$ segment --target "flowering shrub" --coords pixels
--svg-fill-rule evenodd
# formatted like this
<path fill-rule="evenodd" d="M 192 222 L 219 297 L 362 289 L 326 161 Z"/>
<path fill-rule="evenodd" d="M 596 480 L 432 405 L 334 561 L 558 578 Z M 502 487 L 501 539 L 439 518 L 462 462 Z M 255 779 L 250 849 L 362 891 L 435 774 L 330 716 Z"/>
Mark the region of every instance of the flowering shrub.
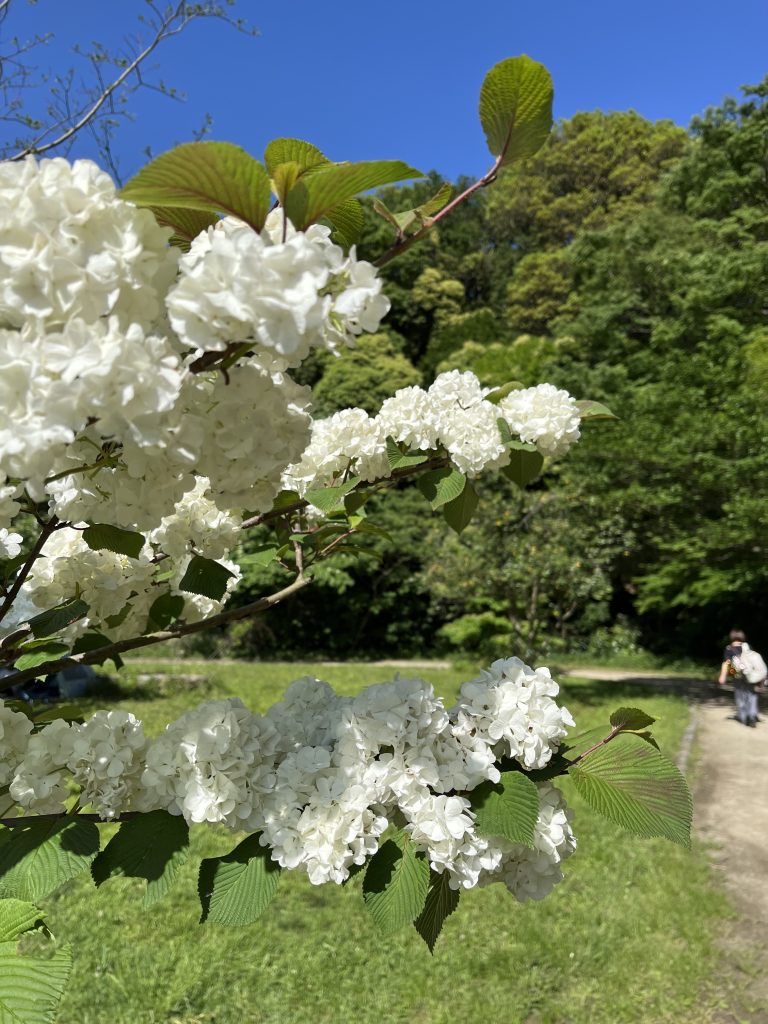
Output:
<path fill-rule="evenodd" d="M 582 420 L 611 414 L 547 384 L 484 389 L 472 372 L 445 372 L 426 388 L 406 387 L 385 401 L 375 417 L 355 408 L 313 421 L 310 392 L 290 374 L 317 347 L 341 356 L 362 332 L 375 332 L 389 307 L 376 266 L 356 258 L 357 193 L 419 173 L 396 160 L 335 165 L 308 143 L 283 138 L 268 145 L 264 165 L 227 143 L 190 143 L 152 161 L 119 195 L 107 176 L 88 161 L 27 160 L 0 166 L 0 650 L 4 691 L 64 666 L 119 661 L 120 653 L 259 613 L 311 584 L 312 566 L 378 528 L 366 518 L 366 501 L 378 490 L 411 476 L 431 506 L 458 532 L 469 522 L 479 499 L 472 480 L 499 471 L 523 486 L 579 439 Z M 431 948 L 462 890 L 501 881 L 519 900 L 542 898 L 562 876 L 559 864 L 576 849 L 568 811 L 554 780 L 567 772 L 593 807 L 640 833 L 687 841 L 691 804 L 682 778 L 654 747 L 643 712 L 620 708 L 601 737 L 563 744 L 572 721 L 548 672 L 508 656 L 462 687 L 459 701 L 448 710 L 423 681 L 399 678 L 345 698 L 317 679 L 299 679 L 264 716 L 233 700 L 211 701 L 183 715 L 153 740 L 127 711 L 99 711 L 84 722 L 60 718 L 45 723 L 0 699 L 0 930 L 7 944 L 41 920 L 35 902 L 89 865 L 98 885 L 117 873 L 145 876 L 149 903 L 166 893 L 186 853 L 188 825 L 217 822 L 248 834 L 230 856 L 205 860 L 199 871 L 203 918 L 236 925 L 254 921 L 273 897 L 280 869 L 303 870 L 312 883 L 343 883 L 365 865 L 364 900 L 383 931 L 413 922 Z M 473 191 L 490 184 L 503 165 L 535 153 L 550 129 L 551 84 L 542 66 L 520 57 L 491 70 L 481 94 L 481 117 L 495 162 L 489 173 L 455 199 L 443 188 L 430 203 L 402 215 L 375 205 L 396 231 L 380 265 L 402 252 Z M 238 546 L 244 529 L 270 525 L 274 542 L 252 557 L 285 570 L 286 586 L 242 608 L 226 608 L 239 579 Z M 61 948 L 50 962 L 6 954 L 11 1008 L 37 983 L 36 1021 L 53 1009 L 66 979 L 69 954 Z M 97 821 L 120 821 L 120 829 L 100 853 Z"/>

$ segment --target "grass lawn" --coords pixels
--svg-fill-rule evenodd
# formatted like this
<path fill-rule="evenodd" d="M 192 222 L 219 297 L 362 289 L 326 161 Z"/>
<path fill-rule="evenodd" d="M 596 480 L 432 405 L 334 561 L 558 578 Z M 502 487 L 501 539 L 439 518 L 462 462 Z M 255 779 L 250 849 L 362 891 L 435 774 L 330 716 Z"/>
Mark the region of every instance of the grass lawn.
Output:
<path fill-rule="evenodd" d="M 199 826 L 192 831 L 194 852 L 169 898 L 147 911 L 141 910 L 141 883 L 116 879 L 97 891 L 85 876 L 45 903 L 52 932 L 75 946 L 76 966 L 59 1020 L 63 1024 L 337 1024 L 363 1020 L 383 1024 L 448 1024 L 486 1022 L 510 1024 L 704 1024 L 717 997 L 708 982 L 716 967 L 714 936 L 729 907 L 714 886 L 701 849 L 689 852 L 664 841 L 634 839 L 593 815 L 565 781 L 564 786 L 576 811 L 577 852 L 566 865 L 567 879 L 543 903 L 519 905 L 499 886 L 465 894 L 457 912 L 448 921 L 432 958 L 414 930 L 382 939 L 363 907 L 358 878 L 347 887 L 313 887 L 303 876 L 283 874 L 277 898 L 261 920 L 245 930 L 197 924 L 196 868 L 200 857 L 225 853 L 238 842 L 228 831 Z M 178 673 L 205 675 L 206 682 L 169 684 L 164 698 L 133 697 L 120 704 L 137 712 L 151 733 L 198 700 L 238 694 L 253 709 L 265 710 L 291 680 L 311 671 L 348 693 L 391 677 L 392 669 L 362 665 L 335 666 L 186 663 L 177 667 Z M 634 703 L 659 718 L 657 733 L 662 749 L 673 754 L 688 718 L 687 706 L 680 698 L 580 679 L 565 686 L 563 697 L 582 730 L 605 721 L 613 707 Z M 452 670 L 426 669 L 411 673 L 428 679 L 449 702 L 467 674 Z M 129 662 L 126 677 L 174 669 L 167 663 Z"/>

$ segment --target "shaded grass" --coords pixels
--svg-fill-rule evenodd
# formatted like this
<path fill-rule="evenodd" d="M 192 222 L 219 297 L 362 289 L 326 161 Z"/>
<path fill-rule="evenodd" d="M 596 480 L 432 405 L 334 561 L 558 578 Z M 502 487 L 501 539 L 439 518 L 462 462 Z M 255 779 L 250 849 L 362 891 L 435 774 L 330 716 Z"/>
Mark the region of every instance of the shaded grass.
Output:
<path fill-rule="evenodd" d="M 346 887 L 314 887 L 299 874 L 283 875 L 278 896 L 263 918 L 246 930 L 199 924 L 196 872 L 200 857 L 226 853 L 238 840 L 223 829 L 194 828 L 192 856 L 170 897 L 147 912 L 140 909 L 141 884 L 131 880 L 114 880 L 97 891 L 84 876 L 46 904 L 52 931 L 75 944 L 76 966 L 60 1018 L 61 1024 L 302 1024 L 340 1024 L 365 1018 L 380 1024 L 450 1024 L 497 1020 L 510 1024 L 684 1024 L 706 1022 L 717 997 L 706 994 L 706 980 L 716 964 L 713 937 L 728 908 L 712 882 L 701 850 L 690 852 L 663 841 L 637 840 L 592 814 L 565 779 L 562 785 L 574 807 L 579 849 L 566 866 L 566 880 L 543 903 L 519 905 L 499 886 L 465 894 L 457 912 L 448 921 L 433 959 L 413 930 L 382 939 L 362 905 L 359 878 Z M 254 709 L 265 710 L 294 678 L 313 671 L 347 694 L 392 677 L 392 669 L 359 665 L 331 666 L 185 663 L 175 668 L 165 663 L 129 663 L 127 677 L 161 671 L 175 673 L 180 687 L 162 699 L 126 700 L 120 705 L 137 710 L 151 733 L 200 699 L 236 694 Z M 578 680 L 565 685 L 563 698 L 583 730 L 606 721 L 613 707 L 637 704 L 660 719 L 656 733 L 663 749 L 673 752 L 688 718 L 686 703 L 672 695 L 643 692 L 641 688 Z M 411 673 L 428 679 L 451 702 L 466 672 L 426 669 Z M 207 677 L 185 688 L 184 676 L 197 674 Z"/>

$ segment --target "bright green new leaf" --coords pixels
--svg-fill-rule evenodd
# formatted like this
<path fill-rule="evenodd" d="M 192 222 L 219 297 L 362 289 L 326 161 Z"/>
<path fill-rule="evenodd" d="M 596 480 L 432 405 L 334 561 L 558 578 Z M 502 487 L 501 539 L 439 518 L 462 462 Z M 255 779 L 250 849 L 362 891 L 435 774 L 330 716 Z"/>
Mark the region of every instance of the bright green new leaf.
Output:
<path fill-rule="evenodd" d="M 191 560 L 182 579 L 178 585 L 180 590 L 205 596 L 215 600 L 220 600 L 226 592 L 227 584 L 233 573 L 225 566 L 214 560 L 195 555 Z"/>
<path fill-rule="evenodd" d="M 465 476 L 454 468 L 447 467 L 427 472 L 418 478 L 417 485 L 422 493 L 430 503 L 433 510 L 436 510 L 442 506 L 459 498 L 465 488 L 467 481 Z"/>
<path fill-rule="evenodd" d="M 615 728 L 619 728 L 634 731 L 645 730 L 657 720 L 640 709 L 625 707 L 620 707 L 610 715 L 610 724 Z"/>
<path fill-rule="evenodd" d="M 71 948 L 67 945 L 57 949 L 52 958 L 46 960 L 18 955 L 15 942 L 2 942 L 0 946 L 0 1024 L 52 1024 L 72 968 Z"/>
<path fill-rule="evenodd" d="M 331 211 L 347 200 L 359 194 L 382 185 L 421 176 L 420 172 L 400 161 L 383 160 L 354 163 L 340 163 L 323 165 L 300 179 L 287 197 L 285 205 L 289 218 L 296 228 L 302 230 L 321 219 L 328 216 Z"/>
<path fill-rule="evenodd" d="M 467 479 L 461 494 L 456 498 L 442 506 L 443 517 L 451 528 L 459 535 L 470 522 L 479 502 L 478 496 L 471 482 Z"/>
<path fill-rule="evenodd" d="M 93 822 L 69 818 L 56 821 L 43 821 L 3 830 L 0 846 L 0 897 L 10 897 L 22 900 L 36 901 L 46 896 L 74 877 L 86 870 L 99 848 L 99 834 L 97 826 Z"/>
<path fill-rule="evenodd" d="M 259 232 L 263 226 L 271 206 L 271 186 L 266 169 L 243 149 L 233 144 L 224 142 L 203 141 L 183 144 L 157 157 L 136 174 L 121 191 L 121 197 L 139 206 L 187 209 L 234 216 L 242 220 Z"/>
<path fill-rule="evenodd" d="M 582 420 L 593 419 L 608 419 L 617 420 L 618 418 L 608 407 L 601 403 L 589 400 L 576 401 L 577 409 Z"/>
<path fill-rule="evenodd" d="M 336 512 L 345 510 L 344 499 L 360 482 L 360 477 L 352 477 L 343 483 L 335 486 L 308 491 L 305 496 L 307 501 L 325 515 L 329 515 Z"/>
<path fill-rule="evenodd" d="M 267 169 L 270 175 L 274 177 L 275 173 L 280 166 L 287 163 L 294 163 L 302 173 L 330 162 L 326 156 L 315 146 L 302 140 L 291 138 L 279 138 L 270 142 L 265 149 L 264 158 Z"/>
<path fill-rule="evenodd" d="M 136 559 L 140 556 L 145 540 L 144 536 L 137 532 L 125 530 L 111 525 L 103 524 L 91 524 L 82 533 L 82 537 L 90 549 L 95 551 L 106 550 Z"/>
<path fill-rule="evenodd" d="M 459 890 L 451 889 L 449 885 L 449 876 L 447 872 L 440 874 L 430 870 L 430 882 L 424 909 L 421 914 L 414 923 L 415 928 L 427 944 L 431 953 L 434 953 L 434 947 L 447 917 L 456 910 L 459 902 L 460 894 Z"/>
<path fill-rule="evenodd" d="M 416 849 L 415 845 L 407 835 L 401 833 L 397 841 L 386 840 L 369 862 L 363 883 L 363 894 L 366 906 L 380 930 L 385 934 L 391 934 L 413 922 L 423 912 L 429 886 L 430 871 L 428 862 Z"/>
<path fill-rule="evenodd" d="M 90 607 L 83 601 L 79 599 L 72 599 L 31 618 L 28 625 L 36 638 L 43 638 L 59 632 L 67 626 L 86 616 Z"/>
<path fill-rule="evenodd" d="M 170 244 L 188 251 L 191 241 L 204 231 L 218 222 L 219 218 L 217 214 L 201 210 L 170 207 L 150 206 L 151 210 L 160 226 L 172 227 L 174 233 L 170 239 Z"/>
<path fill-rule="evenodd" d="M 18 672 L 36 668 L 58 659 L 69 653 L 70 649 L 68 644 L 55 639 L 35 641 L 22 645 L 19 649 L 22 653 L 15 659 L 14 667 Z"/>
<path fill-rule="evenodd" d="M 534 155 L 544 143 L 551 129 L 552 115 L 553 87 L 551 77 L 543 65 L 523 55 L 502 61 L 493 67 L 486 76 L 481 89 L 479 112 L 481 121 L 491 153 L 499 159 L 502 167 Z"/>
<path fill-rule="evenodd" d="M 126 876 L 146 879 L 147 885 L 143 901 L 145 907 L 151 906 L 165 895 L 171 887 L 179 870 L 187 859 L 189 836 L 188 825 L 181 816 L 170 814 L 163 810 L 156 810 L 123 822 L 119 830 L 93 862 L 91 871 L 94 882 L 98 887 L 111 877 Z"/>
<path fill-rule="evenodd" d="M 394 470 L 404 468 L 413 467 L 424 463 L 428 458 L 427 454 L 419 453 L 402 452 L 398 443 L 391 437 L 386 438 L 386 453 L 390 469 Z"/>
<path fill-rule="evenodd" d="M 230 853 L 224 857 L 204 859 L 201 863 L 198 888 L 202 907 L 201 922 L 209 921 L 229 926 L 241 926 L 250 924 L 260 916 L 275 896 L 280 876 L 280 866 L 271 859 L 269 850 L 259 844 L 259 834 L 251 834 Z"/>
<path fill-rule="evenodd" d="M 452 186 L 445 181 L 440 187 L 435 195 L 426 202 L 417 207 L 401 212 L 391 212 L 381 199 L 373 198 L 373 210 L 390 223 L 397 231 L 399 235 L 405 234 L 410 227 L 420 228 L 432 216 L 441 210 L 450 201 L 452 194 Z"/>
<path fill-rule="evenodd" d="M 510 447 L 510 463 L 502 469 L 503 474 L 520 487 L 523 488 L 537 477 L 541 471 L 544 460 L 542 455 L 537 451 L 530 451 L 525 448 Z"/>
<path fill-rule="evenodd" d="M 248 554 L 238 557 L 238 564 L 241 566 L 255 565 L 261 567 L 267 567 L 278 558 L 278 547 L 270 546 L 259 549 Z"/>
<path fill-rule="evenodd" d="M 476 816 L 479 835 L 489 837 L 502 837 L 533 849 L 534 830 L 539 811 L 539 796 L 535 785 L 523 772 L 512 771 L 503 773 L 498 784 L 485 782 L 467 794 Z"/>
<path fill-rule="evenodd" d="M 44 912 L 31 903 L 11 898 L 9 899 L 0 899 L 0 943 L 12 941 L 25 932 L 35 929 L 44 924 Z"/>
<path fill-rule="evenodd" d="M 362 206 L 357 199 L 352 198 L 345 201 L 332 209 L 326 214 L 325 219 L 333 226 L 332 240 L 343 247 L 348 248 L 359 241 L 364 225 L 364 216 Z"/>
<path fill-rule="evenodd" d="M 685 780 L 675 765 L 640 737 L 629 733 L 621 733 L 612 740 L 588 754 L 568 770 L 577 789 L 592 808 L 628 830 L 645 837 L 661 836 L 685 846 L 689 846 L 692 811 L 692 799 Z"/>
<path fill-rule="evenodd" d="M 510 381 L 488 393 L 485 397 L 485 400 L 493 404 L 499 404 L 501 400 L 514 391 L 524 389 L 525 385 L 518 381 Z"/>

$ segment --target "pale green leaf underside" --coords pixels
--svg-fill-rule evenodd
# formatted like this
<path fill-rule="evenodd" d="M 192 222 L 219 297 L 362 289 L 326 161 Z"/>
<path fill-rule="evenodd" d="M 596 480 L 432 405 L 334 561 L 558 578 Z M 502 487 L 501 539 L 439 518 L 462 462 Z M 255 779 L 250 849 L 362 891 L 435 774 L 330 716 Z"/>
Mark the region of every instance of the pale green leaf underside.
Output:
<path fill-rule="evenodd" d="M 370 861 L 364 878 L 363 891 L 366 906 L 380 930 L 385 934 L 391 934 L 413 922 L 421 913 L 424 908 L 429 886 L 430 869 L 427 860 L 417 854 L 415 846 L 407 836 L 401 836 L 399 842 L 387 839 Z"/>
<path fill-rule="evenodd" d="M 480 117 L 490 151 L 496 157 L 502 157 L 501 166 L 533 156 L 543 144 L 551 130 L 553 91 L 552 80 L 546 68 L 525 55 L 502 61 L 490 70 L 484 80 L 480 97 Z"/>
<path fill-rule="evenodd" d="M 533 848 L 534 831 L 539 811 L 539 797 L 535 784 L 522 773 L 515 771 L 503 773 L 499 784 L 484 783 L 468 794 L 476 817 L 478 833 L 486 837 L 499 837 Z"/>
<path fill-rule="evenodd" d="M 628 830 L 645 837 L 664 837 L 686 846 L 690 843 L 692 808 L 691 796 L 684 778 L 674 764 L 641 738 L 630 734 L 621 734 L 589 755 L 568 770 L 579 792 L 592 808 Z"/>
<path fill-rule="evenodd" d="M 33 929 L 44 920 L 44 913 L 32 903 L 10 898 L 11 899 L 0 899 L 0 943 L 12 941 L 25 932 Z"/>
<path fill-rule="evenodd" d="M 418 478 L 417 485 L 429 502 L 433 510 L 436 510 L 444 505 L 457 499 L 462 493 L 466 485 L 466 477 L 456 469 L 450 468 L 444 468 L 431 471 Z"/>
<path fill-rule="evenodd" d="M 41 822 L 9 830 L 10 836 L 3 834 L 3 840 L 0 844 L 0 896 L 14 897 L 21 900 L 36 901 L 46 896 L 88 868 L 99 847 L 99 832 L 95 823 L 76 819 L 65 819 L 54 822 Z"/>
<path fill-rule="evenodd" d="M 43 960 L 19 956 L 16 951 L 14 943 L 0 943 L 0 1024 L 52 1024 L 72 967 L 71 951 L 69 946 L 60 947 L 51 959 Z"/>
<path fill-rule="evenodd" d="M 270 175 L 274 175 L 275 171 L 282 163 L 295 163 L 302 172 L 329 163 L 328 159 L 316 146 L 299 139 L 286 137 L 273 140 L 266 147 L 264 157 L 266 166 Z"/>
<path fill-rule="evenodd" d="M 335 207 L 326 214 L 326 220 L 333 226 L 332 240 L 346 249 L 358 242 L 364 225 L 364 217 L 362 207 L 359 200 L 353 198 L 347 200 Z"/>
<path fill-rule="evenodd" d="M 201 922 L 207 921 L 229 926 L 242 926 L 250 924 L 260 916 L 275 896 L 280 876 L 280 866 L 271 860 L 269 850 L 259 845 L 259 836 L 251 834 L 229 854 L 220 858 L 211 858 L 202 860 L 199 877 L 199 893 L 202 906 Z"/>

